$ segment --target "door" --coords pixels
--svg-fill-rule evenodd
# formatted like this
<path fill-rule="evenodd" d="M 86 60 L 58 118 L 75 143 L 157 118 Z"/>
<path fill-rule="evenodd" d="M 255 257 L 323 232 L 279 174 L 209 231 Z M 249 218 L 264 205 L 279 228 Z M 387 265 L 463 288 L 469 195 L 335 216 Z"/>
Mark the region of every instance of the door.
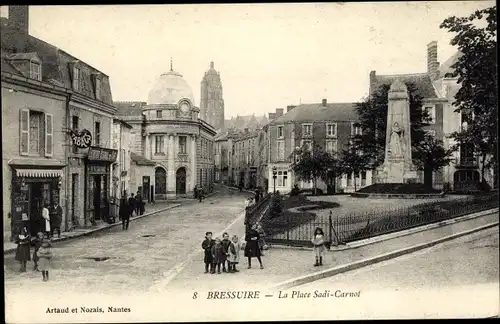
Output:
<path fill-rule="evenodd" d="M 42 210 L 43 206 L 42 195 L 42 187 L 40 183 L 31 183 L 29 186 L 29 190 L 28 194 L 29 200 L 29 231 L 32 237 L 36 235 L 38 231 L 45 232 L 45 222 L 42 217 Z"/>
<path fill-rule="evenodd" d="M 182 167 L 178 169 L 176 173 L 176 194 L 186 194 L 186 169 L 183 167 Z"/>
<path fill-rule="evenodd" d="M 93 184 L 94 182 L 93 194 L 94 198 L 93 202 L 94 212 L 94 220 L 100 220 L 101 218 L 101 176 L 96 175 L 95 174 Z"/>
<path fill-rule="evenodd" d="M 149 191 L 150 183 L 150 177 L 148 176 L 143 176 L 142 185 L 142 198 L 147 201 L 150 202 L 150 198 L 149 194 L 150 190 Z"/>
<path fill-rule="evenodd" d="M 75 224 L 77 223 L 76 218 L 76 207 L 77 197 L 77 193 L 78 183 L 77 185 L 78 179 L 78 174 L 72 174 L 72 187 L 71 206 L 71 215 L 72 223 Z"/>
<path fill-rule="evenodd" d="M 155 200 L 161 200 L 166 199 L 166 171 L 164 168 L 160 167 L 156 167 L 155 172 Z"/>

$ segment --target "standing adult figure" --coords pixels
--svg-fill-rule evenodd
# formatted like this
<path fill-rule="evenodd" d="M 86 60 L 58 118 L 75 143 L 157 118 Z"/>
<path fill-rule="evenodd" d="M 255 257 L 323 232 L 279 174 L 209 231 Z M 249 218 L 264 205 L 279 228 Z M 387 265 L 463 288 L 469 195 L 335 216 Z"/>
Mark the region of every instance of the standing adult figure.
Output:
<path fill-rule="evenodd" d="M 140 215 L 142 215 L 141 211 L 142 209 L 142 202 L 143 204 L 142 196 L 139 190 L 138 190 L 135 197 L 136 201 L 135 210 L 137 216 Z"/>
<path fill-rule="evenodd" d="M 45 203 L 43 208 L 42 211 L 42 218 L 43 218 L 45 222 L 45 226 L 44 231 L 46 234 L 47 238 L 50 238 L 51 230 L 51 225 L 49 208 L 49 204 L 47 203 Z"/>
<path fill-rule="evenodd" d="M 260 192 L 258 188 L 255 190 L 255 203 L 257 204 L 259 202 L 260 198 Z"/>
<path fill-rule="evenodd" d="M 248 269 L 252 268 L 251 267 L 251 259 L 255 256 L 258 260 L 260 265 L 260 269 L 264 269 L 264 267 L 261 258 L 261 253 L 259 245 L 259 240 L 260 236 L 257 230 L 257 226 L 255 224 L 250 228 L 248 228 L 246 235 L 245 233 L 245 238 L 246 244 L 244 252 L 245 257 L 247 257 L 248 261 Z"/>
<path fill-rule="evenodd" d="M 119 214 L 120 217 L 122 221 L 122 229 L 124 230 L 128 229 L 130 218 L 131 213 L 130 209 L 130 205 L 127 201 L 126 196 L 125 196 L 120 199 Z"/>
<path fill-rule="evenodd" d="M 136 204 L 136 200 L 133 193 L 131 193 L 131 195 L 129 199 L 128 198 L 129 210 L 129 214 L 131 218 L 133 215 L 133 213 L 136 208 L 135 209 Z"/>
<path fill-rule="evenodd" d="M 62 221 L 63 212 L 62 208 L 58 203 L 56 200 L 53 204 L 51 211 L 50 220 L 50 224 L 52 232 L 52 236 L 54 236 L 57 231 L 58 238 L 59 236 L 60 238 L 61 231 L 60 229 Z"/>

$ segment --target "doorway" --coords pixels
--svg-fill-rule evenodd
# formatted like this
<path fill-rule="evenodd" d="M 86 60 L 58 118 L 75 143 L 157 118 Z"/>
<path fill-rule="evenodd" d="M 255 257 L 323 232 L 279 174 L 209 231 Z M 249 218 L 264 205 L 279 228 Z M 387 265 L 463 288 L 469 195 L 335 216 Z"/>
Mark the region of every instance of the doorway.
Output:
<path fill-rule="evenodd" d="M 31 183 L 29 186 L 28 198 L 29 204 L 29 231 L 32 237 L 36 237 L 38 231 L 45 232 L 45 222 L 43 221 L 42 214 L 43 203 L 42 198 L 42 183 Z"/>
<path fill-rule="evenodd" d="M 185 194 L 186 194 L 186 171 L 185 167 L 182 167 L 178 169 L 176 173 L 176 194 L 180 195 Z"/>
<path fill-rule="evenodd" d="M 151 202 L 149 192 L 150 194 L 149 186 L 150 188 L 150 177 L 148 176 L 143 176 L 142 183 L 142 198 L 149 202 Z"/>
<path fill-rule="evenodd" d="M 166 171 L 164 168 L 160 167 L 156 167 L 155 172 L 155 200 L 161 200 L 166 199 Z"/>
<path fill-rule="evenodd" d="M 71 205 L 71 216 L 72 222 L 75 226 L 78 223 L 76 217 L 76 206 L 78 194 L 77 192 L 78 184 L 78 174 L 72 174 L 72 186 Z"/>
<path fill-rule="evenodd" d="M 94 178 L 93 185 L 94 183 L 93 192 L 93 198 L 94 216 L 94 220 L 100 220 L 101 218 L 101 176 L 99 175 L 94 175 L 93 178 Z"/>

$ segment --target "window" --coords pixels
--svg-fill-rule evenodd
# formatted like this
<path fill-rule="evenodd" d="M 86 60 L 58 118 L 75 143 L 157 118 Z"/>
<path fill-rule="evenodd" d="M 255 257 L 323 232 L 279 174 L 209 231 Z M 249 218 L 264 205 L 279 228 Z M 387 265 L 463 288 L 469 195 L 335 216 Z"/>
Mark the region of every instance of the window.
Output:
<path fill-rule="evenodd" d="M 101 135 L 101 131 L 100 122 L 95 122 L 94 125 L 94 130 L 95 146 L 100 146 Z"/>
<path fill-rule="evenodd" d="M 436 112 L 435 111 L 435 107 L 433 106 L 426 106 L 424 109 L 426 110 L 429 116 L 429 124 L 435 124 L 435 120 L 436 116 L 435 117 Z"/>
<path fill-rule="evenodd" d="M 337 140 L 327 140 L 326 143 L 326 152 L 332 154 L 338 153 L 337 152 Z"/>
<path fill-rule="evenodd" d="M 97 100 L 100 100 L 101 98 L 101 79 L 96 77 L 95 82 L 95 95 Z"/>
<path fill-rule="evenodd" d="M 337 135 L 337 124 L 327 124 L 327 137 L 336 137 Z"/>
<path fill-rule="evenodd" d="M 278 171 L 277 178 L 277 186 L 286 187 L 287 185 L 287 171 Z"/>
<path fill-rule="evenodd" d="M 303 126 L 303 137 L 308 137 L 312 136 L 312 124 L 305 124 L 301 125 Z"/>
<path fill-rule="evenodd" d="M 78 131 L 79 125 L 79 117 L 77 116 L 72 116 L 72 130 L 76 131 L 74 132 Z M 72 145 L 72 152 L 74 153 L 78 153 L 78 147 L 76 145 Z"/>
<path fill-rule="evenodd" d="M 362 135 L 362 128 L 358 125 L 355 124 L 357 123 L 351 123 L 351 135 L 353 136 L 358 135 Z"/>
<path fill-rule="evenodd" d="M 284 148 L 284 140 L 279 140 L 281 141 L 277 141 L 277 160 L 279 161 L 283 161 L 285 159 Z"/>
<path fill-rule="evenodd" d="M 156 117 L 158 118 L 162 118 L 162 110 L 156 110 Z"/>
<path fill-rule="evenodd" d="M 120 154 L 121 154 L 120 157 L 121 171 L 122 171 L 126 170 L 126 165 L 125 167 L 126 161 L 125 149 L 121 149 Z"/>
<path fill-rule="evenodd" d="M 347 187 L 351 187 L 353 185 L 352 180 L 352 175 L 353 174 L 349 173 L 347 175 Z"/>
<path fill-rule="evenodd" d="M 283 127 L 284 126 L 278 126 L 277 129 L 277 138 L 280 139 L 284 138 Z"/>
<path fill-rule="evenodd" d="M 187 140 L 186 136 L 180 136 L 179 139 L 179 153 L 182 154 L 186 154 L 187 152 Z"/>
<path fill-rule="evenodd" d="M 20 155 L 43 155 L 45 152 L 45 156 L 50 157 L 53 155 L 53 115 L 27 109 L 23 109 L 20 113 Z"/>
<path fill-rule="evenodd" d="M 75 66 L 73 73 L 73 89 L 77 91 L 81 90 L 80 89 L 80 69 L 76 67 Z"/>
<path fill-rule="evenodd" d="M 156 135 L 155 138 L 155 154 L 164 154 L 164 136 L 162 135 Z"/>
<path fill-rule="evenodd" d="M 366 177 L 367 175 L 366 171 L 362 171 L 361 174 L 361 186 L 366 186 Z"/>
<path fill-rule="evenodd" d="M 42 80 L 41 71 L 41 66 L 39 63 L 35 62 L 30 62 L 30 78 L 40 81 Z"/>

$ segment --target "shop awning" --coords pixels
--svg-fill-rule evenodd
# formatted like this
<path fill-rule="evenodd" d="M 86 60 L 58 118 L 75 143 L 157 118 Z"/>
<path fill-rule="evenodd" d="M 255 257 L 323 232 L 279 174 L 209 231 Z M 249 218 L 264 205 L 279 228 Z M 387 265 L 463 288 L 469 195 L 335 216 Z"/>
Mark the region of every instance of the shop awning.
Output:
<path fill-rule="evenodd" d="M 16 175 L 19 177 L 32 177 L 45 178 L 62 177 L 62 170 L 39 169 L 16 169 Z"/>

